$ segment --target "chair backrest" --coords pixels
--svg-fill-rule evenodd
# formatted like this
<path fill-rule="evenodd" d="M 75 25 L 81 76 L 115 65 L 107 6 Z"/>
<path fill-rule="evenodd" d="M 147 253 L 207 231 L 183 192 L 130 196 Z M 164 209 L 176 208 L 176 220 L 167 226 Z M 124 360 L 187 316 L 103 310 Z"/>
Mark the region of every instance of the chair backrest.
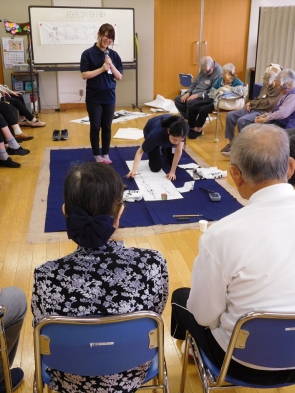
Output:
<path fill-rule="evenodd" d="M 180 72 L 179 77 L 180 86 L 187 87 L 189 87 L 191 85 L 193 76 L 190 74 L 181 73 Z"/>
<path fill-rule="evenodd" d="M 225 377 L 231 357 L 250 367 L 274 370 L 287 369 L 295 369 L 295 314 L 284 313 L 251 312 L 244 315 L 238 320 L 232 333 L 231 339 L 228 348 L 219 377 L 220 380 Z"/>
<path fill-rule="evenodd" d="M 53 316 L 45 318 L 35 327 L 34 334 L 36 377 L 36 383 L 43 384 L 40 379 L 42 365 L 67 373 L 86 376 L 97 376 L 115 374 L 136 367 L 152 359 L 158 354 L 159 360 L 159 372 L 163 372 L 161 368 L 164 363 L 163 334 L 163 320 L 157 313 L 141 311 L 133 313 L 109 316 L 81 318 L 77 317 Z"/>
<path fill-rule="evenodd" d="M 181 94 L 185 93 L 188 87 L 191 85 L 193 76 L 190 74 L 181 73 L 179 74 L 180 92 Z"/>

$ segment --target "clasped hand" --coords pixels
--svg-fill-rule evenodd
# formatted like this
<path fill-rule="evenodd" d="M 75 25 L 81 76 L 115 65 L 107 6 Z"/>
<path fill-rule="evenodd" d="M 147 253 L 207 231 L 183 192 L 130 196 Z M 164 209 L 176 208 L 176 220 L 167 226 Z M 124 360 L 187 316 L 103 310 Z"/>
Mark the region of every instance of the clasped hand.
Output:
<path fill-rule="evenodd" d="M 109 68 L 111 68 L 109 64 L 105 62 L 102 67 L 104 71 L 107 71 L 111 69 Z"/>
<path fill-rule="evenodd" d="M 267 119 L 265 114 L 262 115 L 257 117 L 256 117 L 254 121 L 256 123 L 263 123 L 267 122 Z"/>

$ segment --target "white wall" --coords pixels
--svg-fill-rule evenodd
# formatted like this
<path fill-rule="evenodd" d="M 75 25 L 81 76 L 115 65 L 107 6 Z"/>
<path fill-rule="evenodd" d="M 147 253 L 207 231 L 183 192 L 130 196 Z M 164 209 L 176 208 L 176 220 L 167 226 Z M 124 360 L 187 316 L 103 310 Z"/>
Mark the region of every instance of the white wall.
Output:
<path fill-rule="evenodd" d="M 135 18 L 135 31 L 138 35 L 139 45 L 138 76 L 138 104 L 141 105 L 145 102 L 151 101 L 154 97 L 153 85 L 154 83 L 154 0 L 104 0 L 102 4 L 104 8 L 134 8 Z M 86 82 L 82 80 L 79 72 L 58 72 L 59 92 L 60 103 L 79 102 L 79 90 L 83 88 L 85 93 Z M 125 68 L 122 80 L 117 83 L 117 106 L 129 106 L 136 103 L 136 74 L 135 70 L 126 70 Z"/>
<path fill-rule="evenodd" d="M 151 101 L 154 97 L 153 87 L 154 83 L 154 0 L 102 0 L 102 6 L 108 8 L 134 8 L 135 12 L 135 31 L 138 35 L 140 49 L 138 65 L 138 102 L 140 106 L 145 102 Z M 65 103 L 80 102 L 79 90 L 83 89 L 85 94 L 85 81 L 83 81 L 79 72 L 64 72 L 40 72 L 40 89 L 41 105 L 42 109 L 54 108 L 58 108 L 60 103 Z M 0 17 L 19 23 L 28 22 L 28 6 L 52 6 L 52 0 L 11 0 L 7 1 L 1 0 L 1 13 Z M 117 85 L 117 106 L 128 106 L 135 103 L 136 98 L 135 95 L 135 70 L 124 70 L 123 79 Z M 10 70 L 4 70 L 4 80 L 7 85 L 11 86 Z M 0 32 L 2 38 L 11 36 L 5 32 L 4 24 L 0 22 Z M 80 101 L 83 102 L 85 97 Z"/>

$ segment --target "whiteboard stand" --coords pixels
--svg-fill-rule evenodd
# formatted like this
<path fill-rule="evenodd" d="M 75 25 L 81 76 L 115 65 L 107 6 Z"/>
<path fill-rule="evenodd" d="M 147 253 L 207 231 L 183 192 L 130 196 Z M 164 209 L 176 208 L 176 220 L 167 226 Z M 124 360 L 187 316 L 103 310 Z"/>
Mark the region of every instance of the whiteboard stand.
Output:
<path fill-rule="evenodd" d="M 30 32 L 27 33 L 28 43 L 28 54 L 30 70 L 31 87 L 32 95 L 33 110 L 33 114 L 38 120 L 38 112 L 36 111 L 35 100 L 34 80 L 33 75 L 33 62 L 31 48 L 31 39 Z M 37 88 L 37 94 L 39 97 L 39 88 Z"/>
<path fill-rule="evenodd" d="M 135 109 L 139 109 L 141 113 L 142 112 L 142 108 L 138 106 L 138 35 L 136 32 L 134 37 L 135 43 L 135 52 L 134 50 L 135 58 L 135 67 L 136 79 L 135 83 L 136 87 L 136 104 L 132 104 L 132 108 Z"/>

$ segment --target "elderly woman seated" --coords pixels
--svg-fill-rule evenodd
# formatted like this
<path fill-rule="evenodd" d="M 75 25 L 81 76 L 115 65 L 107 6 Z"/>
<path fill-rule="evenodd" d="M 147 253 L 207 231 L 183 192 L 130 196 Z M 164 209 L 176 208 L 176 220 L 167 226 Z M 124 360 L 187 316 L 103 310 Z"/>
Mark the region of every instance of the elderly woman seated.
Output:
<path fill-rule="evenodd" d="M 32 309 L 35 325 L 43 318 L 50 315 L 60 315 L 83 316 L 119 314 L 137 311 L 154 311 L 162 315 L 168 296 L 168 275 L 167 262 L 158 251 L 134 247 L 128 248 L 111 238 L 119 224 L 120 217 L 124 210 L 123 199 L 123 187 L 122 179 L 112 167 L 104 163 L 88 162 L 71 169 L 65 180 L 63 211 L 66 217 L 68 237 L 78 244 L 78 248 L 70 254 L 55 260 L 46 262 L 35 269 L 32 302 Z M 51 379 L 50 388 L 62 392 L 75 392 L 134 393 L 144 381 L 151 360 L 132 369 L 115 374 L 96 377 L 74 375 L 51 369 Z"/>
<path fill-rule="evenodd" d="M 285 129 L 295 128 L 295 72 L 291 69 L 285 69 L 278 74 L 276 82 L 277 86 L 281 89 L 282 98 L 281 98 L 276 106 L 271 112 L 267 112 L 255 118 L 255 123 L 264 123 L 268 122 L 273 123 Z"/>
<path fill-rule="evenodd" d="M 222 76 L 217 79 L 214 83 L 212 88 L 209 93 L 209 98 L 211 98 L 211 102 L 204 106 L 200 109 L 199 114 L 196 121 L 196 126 L 190 129 L 190 134 L 189 132 L 188 138 L 195 139 L 202 134 L 203 127 L 205 123 L 209 113 L 211 113 L 215 108 L 217 101 L 221 96 L 225 97 L 230 95 L 231 96 L 241 97 L 243 94 L 243 83 L 240 79 L 236 77 L 236 72 L 235 67 L 232 63 L 228 63 L 223 66 L 222 71 Z"/>
<path fill-rule="evenodd" d="M 267 111 L 271 111 L 277 104 L 281 97 L 281 89 L 278 87 L 276 82 L 277 74 L 272 71 L 267 71 L 264 76 L 264 83 L 262 88 L 258 97 L 248 102 L 242 109 L 229 112 L 226 117 L 226 125 L 225 136 L 228 140 L 228 144 L 221 149 L 221 154 L 226 157 L 230 157 L 231 145 L 235 135 L 235 129 L 237 125 L 237 131 L 239 132 L 247 125 L 253 123 L 256 117 Z"/>

